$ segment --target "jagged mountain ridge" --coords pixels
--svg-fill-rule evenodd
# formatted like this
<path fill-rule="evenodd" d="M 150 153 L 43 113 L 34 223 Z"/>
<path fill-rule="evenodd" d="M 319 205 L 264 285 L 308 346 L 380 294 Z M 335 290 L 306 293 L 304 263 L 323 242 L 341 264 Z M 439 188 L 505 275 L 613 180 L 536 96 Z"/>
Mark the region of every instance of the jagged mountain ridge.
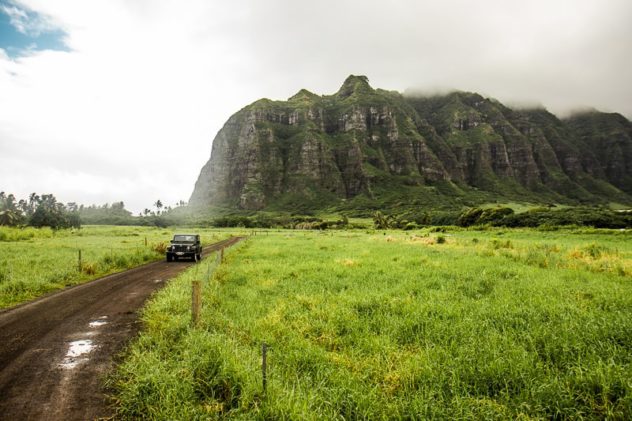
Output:
<path fill-rule="evenodd" d="M 474 93 L 456 92 L 442 96 L 418 97 L 372 88 L 365 76 L 347 77 L 337 94 L 320 96 L 303 89 L 286 101 L 259 100 L 232 115 L 214 139 L 210 159 L 202 169 L 190 200 L 191 205 L 253 210 L 268 209 L 320 208 L 333 205 L 351 209 L 356 205 L 380 207 L 408 203 L 454 206 L 492 200 L 525 200 L 568 203 L 632 202 L 632 124 L 621 115 L 592 112 L 562 120 L 543 109 L 513 110 L 496 101 Z"/>

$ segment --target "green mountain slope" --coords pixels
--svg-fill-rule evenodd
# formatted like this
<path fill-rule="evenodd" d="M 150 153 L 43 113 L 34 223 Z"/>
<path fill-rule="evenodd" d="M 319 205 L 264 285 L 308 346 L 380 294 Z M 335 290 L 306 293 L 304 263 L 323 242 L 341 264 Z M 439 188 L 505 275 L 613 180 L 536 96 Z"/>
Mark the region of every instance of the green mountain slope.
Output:
<path fill-rule="evenodd" d="M 513 110 L 494 100 L 472 93 L 458 92 L 434 97 L 408 97 L 396 92 L 373 89 L 365 76 L 349 76 L 336 94 L 320 96 L 303 89 L 286 101 L 259 100 L 234 114 L 219 132 L 213 142 L 211 158 L 202 169 L 190 201 L 193 206 L 208 208 L 302 211 L 322 209 L 386 209 L 415 206 L 453 208 L 491 201 L 528 201 L 544 203 L 591 204 L 610 202 L 632 203 L 632 124 L 620 115 L 593 112 L 562 120 L 543 109 Z"/>

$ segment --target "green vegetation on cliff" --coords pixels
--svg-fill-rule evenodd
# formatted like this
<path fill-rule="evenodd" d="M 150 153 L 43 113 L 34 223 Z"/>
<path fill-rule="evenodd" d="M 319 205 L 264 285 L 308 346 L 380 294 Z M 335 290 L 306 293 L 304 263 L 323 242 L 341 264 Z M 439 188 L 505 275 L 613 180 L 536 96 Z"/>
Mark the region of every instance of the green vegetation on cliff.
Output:
<path fill-rule="evenodd" d="M 259 100 L 234 114 L 216 136 L 210 160 L 201 171 L 189 204 L 198 209 L 266 210 L 308 213 L 318 210 L 358 210 L 377 209 L 389 211 L 420 205 L 432 209 L 454 209 L 497 201 L 527 201 L 532 203 L 603 204 L 610 202 L 632 204 L 632 124 L 619 114 L 585 113 L 563 121 L 543 109 L 515 110 L 474 93 L 458 92 L 433 97 L 409 96 L 370 87 L 367 77 L 351 75 L 336 94 L 320 96 L 303 89 L 287 101 Z"/>

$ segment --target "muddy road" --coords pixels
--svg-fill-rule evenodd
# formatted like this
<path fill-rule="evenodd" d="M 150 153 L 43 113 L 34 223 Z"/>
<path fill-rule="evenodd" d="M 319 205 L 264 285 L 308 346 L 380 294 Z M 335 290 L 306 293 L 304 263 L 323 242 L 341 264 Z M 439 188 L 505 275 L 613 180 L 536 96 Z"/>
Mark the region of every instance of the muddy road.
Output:
<path fill-rule="evenodd" d="M 153 292 L 165 285 L 167 281 L 195 263 L 182 261 L 169 263 L 163 261 L 152 263 L 76 286 L 11 309 L 0 311 L 0 420 L 86 420 L 111 417 L 113 411 L 105 393 L 103 378 L 114 366 L 114 358 L 140 329 L 137 312 Z M 203 248 L 205 253 L 234 244 L 241 238 L 232 238 Z"/>

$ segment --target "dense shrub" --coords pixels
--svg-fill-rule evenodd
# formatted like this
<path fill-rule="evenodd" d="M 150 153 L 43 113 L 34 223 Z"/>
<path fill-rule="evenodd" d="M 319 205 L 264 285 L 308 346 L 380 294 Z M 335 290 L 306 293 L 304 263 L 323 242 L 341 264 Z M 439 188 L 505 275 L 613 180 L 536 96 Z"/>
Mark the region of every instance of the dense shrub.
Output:
<path fill-rule="evenodd" d="M 317 217 L 311 216 L 273 216 L 262 214 L 252 216 L 232 215 L 215 218 L 210 221 L 210 225 L 216 227 L 230 227 L 253 228 L 275 228 L 298 229 L 321 230 L 336 228 L 337 229 L 346 228 L 351 226 L 346 216 L 342 216 L 341 219 L 333 221 L 327 221 Z"/>
<path fill-rule="evenodd" d="M 628 212 L 618 212 L 607 209 L 593 208 L 570 208 L 558 210 L 552 210 L 544 208 L 538 208 L 523 213 L 508 215 L 493 225 L 512 227 L 533 227 L 546 226 L 549 230 L 551 226 L 565 226 L 569 225 L 586 226 L 591 226 L 597 228 L 628 228 L 632 227 L 632 213 Z"/>
<path fill-rule="evenodd" d="M 212 226 L 217 227 L 239 227 L 250 228 L 254 227 L 254 223 L 249 217 L 243 216 L 225 216 L 223 217 L 215 218 L 212 222 Z"/>
<path fill-rule="evenodd" d="M 477 222 L 477 223 L 482 224 L 488 223 L 493 224 L 502 221 L 506 216 L 514 214 L 513 209 L 506 207 L 497 207 L 493 208 L 484 209 Z"/>
<path fill-rule="evenodd" d="M 436 211 L 430 213 L 429 225 L 440 226 L 445 226 L 456 225 L 459 217 L 459 211 Z"/>
<path fill-rule="evenodd" d="M 414 222 L 409 222 L 402 228 L 405 230 L 414 230 L 419 228 L 419 226 Z"/>
<path fill-rule="evenodd" d="M 389 215 L 388 216 L 379 211 L 376 211 L 373 216 L 374 225 L 375 229 L 385 229 L 392 228 L 393 222 L 393 217 Z"/>
<path fill-rule="evenodd" d="M 474 207 L 464 210 L 459 216 L 457 221 L 458 225 L 466 227 L 487 224 L 494 226 L 519 227 L 538 227 L 544 230 L 555 230 L 557 226 L 566 226 L 570 225 L 583 226 L 591 226 L 597 228 L 625 228 L 632 227 L 632 212 L 621 212 L 600 208 L 569 208 L 558 210 L 540 207 L 522 213 L 516 214 L 512 209 L 505 207 L 500 207 L 484 209 Z"/>
<path fill-rule="evenodd" d="M 479 220 L 483 214 L 483 210 L 480 208 L 468 208 L 459 215 L 457 222 L 458 225 L 465 227 L 477 224 Z"/>

